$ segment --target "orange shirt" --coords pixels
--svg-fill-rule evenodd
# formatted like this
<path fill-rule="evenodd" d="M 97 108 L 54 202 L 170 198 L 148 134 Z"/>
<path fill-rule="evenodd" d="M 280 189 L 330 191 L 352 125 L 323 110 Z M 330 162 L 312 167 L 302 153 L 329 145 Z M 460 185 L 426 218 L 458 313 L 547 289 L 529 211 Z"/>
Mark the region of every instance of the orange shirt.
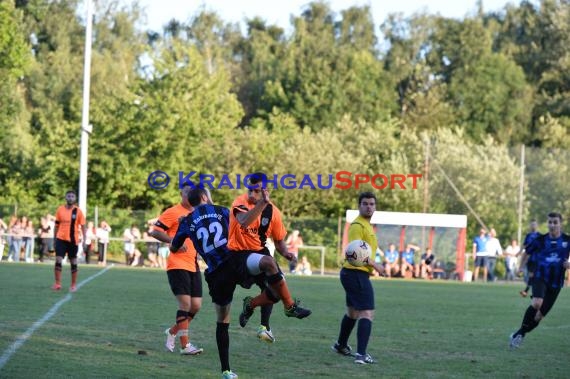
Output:
<path fill-rule="evenodd" d="M 245 228 L 241 226 L 237 220 L 236 215 L 240 213 L 244 213 L 254 208 L 255 204 L 248 203 L 248 194 L 246 193 L 236 198 L 232 204 L 231 209 L 228 249 L 235 251 L 241 251 L 245 250 L 252 251 L 260 251 L 264 249 L 266 237 L 270 237 L 275 241 L 279 241 L 284 239 L 287 233 L 282 221 L 282 217 L 278 208 L 270 202 L 272 208 L 272 213 L 271 220 L 267 220 L 263 214 L 257 219 Z M 266 226 L 268 222 L 269 225 L 263 237 L 260 236 L 260 227 L 262 224 Z"/>
<path fill-rule="evenodd" d="M 191 213 L 194 210 L 189 210 L 180 204 L 178 204 L 165 210 L 159 217 L 153 228 L 166 233 L 169 237 L 173 238 L 176 234 L 179 224 L 179 218 L 184 217 Z M 167 270 L 180 269 L 194 272 L 198 272 L 197 253 L 190 239 L 186 239 L 184 245 L 186 248 L 186 252 L 170 253 L 167 259 Z"/>
<path fill-rule="evenodd" d="M 55 216 L 55 223 L 57 227 L 57 233 L 56 238 L 65 241 L 72 242 L 72 236 L 71 232 L 73 228 L 73 239 L 75 244 L 79 244 L 79 234 L 81 226 L 85 225 L 85 218 L 80 208 L 75 205 L 68 209 L 64 204 L 57 209 Z M 72 219 L 73 215 L 72 214 L 74 209 L 78 209 L 73 220 Z"/>

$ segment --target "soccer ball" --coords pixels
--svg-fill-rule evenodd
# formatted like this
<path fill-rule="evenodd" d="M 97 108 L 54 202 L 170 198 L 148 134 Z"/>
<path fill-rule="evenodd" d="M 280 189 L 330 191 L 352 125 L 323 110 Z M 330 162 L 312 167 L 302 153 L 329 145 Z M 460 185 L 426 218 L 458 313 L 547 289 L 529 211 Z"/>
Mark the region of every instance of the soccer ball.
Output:
<path fill-rule="evenodd" d="M 356 266 L 363 266 L 367 264 L 370 257 L 372 253 L 371 247 L 366 241 L 360 240 L 354 240 L 347 245 L 345 249 L 345 258 L 351 265 Z"/>

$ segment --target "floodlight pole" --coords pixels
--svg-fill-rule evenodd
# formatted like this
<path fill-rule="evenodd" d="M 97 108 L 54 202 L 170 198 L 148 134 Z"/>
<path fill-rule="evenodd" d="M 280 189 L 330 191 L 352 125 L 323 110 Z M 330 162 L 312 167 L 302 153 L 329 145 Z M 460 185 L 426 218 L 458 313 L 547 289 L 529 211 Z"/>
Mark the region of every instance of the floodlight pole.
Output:
<path fill-rule="evenodd" d="M 91 126 L 89 122 L 90 79 L 91 54 L 92 40 L 92 27 L 93 17 L 92 0 L 86 0 L 86 6 L 87 10 L 85 40 L 84 65 L 83 92 L 83 105 L 82 114 L 81 135 L 80 158 L 79 198 L 79 206 L 85 215 L 87 215 L 87 178 L 88 156 L 88 147 L 89 135 L 91 132 Z"/>

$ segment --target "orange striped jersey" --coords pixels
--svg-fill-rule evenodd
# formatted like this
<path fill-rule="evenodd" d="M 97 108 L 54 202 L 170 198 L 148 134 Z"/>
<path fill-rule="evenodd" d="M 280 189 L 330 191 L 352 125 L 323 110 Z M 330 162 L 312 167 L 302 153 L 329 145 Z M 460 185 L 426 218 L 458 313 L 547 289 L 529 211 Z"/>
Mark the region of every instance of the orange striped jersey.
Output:
<path fill-rule="evenodd" d="M 178 229 L 179 223 L 179 219 L 186 216 L 191 213 L 194 209 L 188 210 L 182 204 L 178 204 L 165 210 L 159 217 L 152 228 L 166 233 L 169 237 L 174 238 Z M 186 252 L 170 253 L 167 259 L 167 270 L 181 269 L 193 272 L 198 272 L 197 253 L 190 239 L 186 239 L 183 243 L 186 248 Z"/>
<path fill-rule="evenodd" d="M 57 227 L 57 233 L 56 238 L 61 240 L 70 242 L 75 244 L 79 244 L 79 233 L 81 229 L 81 226 L 85 225 L 85 218 L 80 208 L 75 205 L 69 208 L 64 204 L 57 209 L 55 216 L 55 223 Z"/>
<path fill-rule="evenodd" d="M 237 219 L 237 214 L 247 212 L 254 208 L 255 204 L 248 203 L 248 194 L 246 193 L 236 198 L 231 207 L 229 237 L 228 248 L 233 251 L 260 251 L 266 248 L 266 241 L 269 236 L 275 241 L 279 241 L 284 239 L 287 233 L 282 221 L 281 213 L 275 205 L 270 203 L 266 206 L 259 218 L 246 227 L 242 227 Z"/>

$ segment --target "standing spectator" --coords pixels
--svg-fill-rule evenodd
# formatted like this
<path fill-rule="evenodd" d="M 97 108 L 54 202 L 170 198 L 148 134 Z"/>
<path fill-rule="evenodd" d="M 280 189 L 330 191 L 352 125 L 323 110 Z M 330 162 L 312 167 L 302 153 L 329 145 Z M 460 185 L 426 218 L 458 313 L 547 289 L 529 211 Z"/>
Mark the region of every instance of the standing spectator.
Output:
<path fill-rule="evenodd" d="M 505 249 L 504 254 L 506 256 L 505 260 L 506 272 L 505 278 L 507 281 L 511 281 L 515 278 L 517 258 L 520 254 L 520 247 L 516 239 L 512 239 L 510 245 Z"/>
<path fill-rule="evenodd" d="M 157 219 L 147 221 L 148 230 L 143 233 L 143 240 L 145 241 L 147 252 L 147 257 L 150 263 L 150 267 L 159 267 L 157 259 L 158 250 L 160 246 L 160 242 L 154 238 L 150 235 L 153 229 L 153 226 Z"/>
<path fill-rule="evenodd" d="M 8 227 L 3 220 L 3 219 L 0 218 L 0 261 L 2 260 L 5 247 L 6 244 L 5 235 L 8 231 Z"/>
<path fill-rule="evenodd" d="M 56 239 L 55 243 L 56 259 L 54 271 L 55 282 L 51 289 L 58 291 L 61 289 L 61 280 L 62 264 L 63 258 L 68 255 L 71 267 L 71 282 L 70 291 L 75 293 L 78 273 L 77 259 L 78 247 L 86 233 L 85 228 L 85 218 L 80 208 L 76 205 L 77 197 L 75 192 L 70 190 L 65 193 L 66 204 L 59 207 L 56 212 L 55 221 L 55 233 Z"/>
<path fill-rule="evenodd" d="M 496 281 L 495 271 L 497 259 L 498 257 L 503 255 L 503 251 L 500 242 L 496 237 L 496 232 L 494 228 L 491 227 L 487 242 L 486 248 L 488 255 L 488 280 L 492 282 Z"/>
<path fill-rule="evenodd" d="M 548 214 L 548 233 L 537 237 L 526 247 L 523 256 L 523 265 L 530 255 L 535 263 L 532 285 L 532 302 L 525 312 L 521 326 L 510 338 L 510 347 L 514 349 L 520 347 L 527 333 L 535 329 L 552 308 L 564 284 L 564 278 L 566 271 L 570 266 L 569 258 L 570 252 L 570 236 L 562 232 L 562 217 L 560 213 L 552 212 Z"/>
<path fill-rule="evenodd" d="M 367 266 L 353 266 L 346 260 L 340 273 L 340 280 L 346 295 L 346 312 L 341 322 L 339 335 L 337 341 L 332 347 L 333 351 L 346 356 L 352 356 L 352 350 L 348 344 L 348 340 L 353 329 L 357 322 L 357 351 L 354 362 L 358 364 L 371 364 L 376 362 L 367 352 L 367 347 L 371 333 L 375 307 L 373 287 L 369 278 L 373 270 L 377 270 L 381 275 L 384 270 L 381 266 L 369 260 Z M 370 192 L 365 192 L 360 194 L 358 199 L 359 215 L 350 225 L 348 233 L 348 241 L 365 240 L 370 246 L 373 252 L 378 246 L 376 234 L 369 222 L 376 209 L 376 196 Z"/>
<path fill-rule="evenodd" d="M 478 236 L 474 238 L 473 243 L 473 256 L 475 269 L 474 270 L 473 281 L 478 280 L 479 270 L 482 266 L 483 269 L 483 277 L 486 282 L 488 274 L 488 259 L 487 244 L 488 238 L 486 234 L 486 229 L 481 228 Z"/>
<path fill-rule="evenodd" d="M 287 238 L 286 243 L 289 252 L 293 254 L 294 258 L 289 263 L 289 273 L 295 273 L 298 261 L 298 257 L 299 247 L 303 247 L 303 240 L 300 234 L 299 230 L 293 230 L 292 234 Z"/>
<path fill-rule="evenodd" d="M 104 220 L 100 222 L 100 227 L 96 229 L 96 236 L 98 243 L 98 265 L 106 266 L 106 261 L 107 253 L 110 240 L 110 233 L 112 229 L 107 222 Z"/>
<path fill-rule="evenodd" d="M 534 263 L 533 259 L 528 259 L 525 265 L 521 260 L 521 264 L 520 268 L 524 270 L 524 278 L 526 285 L 525 289 L 521 290 L 519 293 L 522 297 L 526 297 L 531 286 L 532 286 L 532 282 L 534 273 Z M 527 247 L 531 242 L 541 234 L 538 231 L 538 224 L 536 220 L 531 220 L 529 227 L 529 231 L 526 235 L 523 243 L 523 247 L 522 251 L 523 257 Z"/>
<path fill-rule="evenodd" d="M 22 246 L 23 240 L 24 229 L 21 223 L 21 220 L 16 217 L 15 216 L 11 223 L 10 229 L 11 239 L 10 237 L 11 244 L 10 242 L 8 261 L 11 262 L 11 261 L 18 262 L 20 261 L 20 257 Z"/>
<path fill-rule="evenodd" d="M 43 262 L 45 256 L 48 256 L 50 249 L 50 242 L 51 244 L 51 250 L 53 250 L 53 236 L 52 238 L 53 232 L 52 227 L 48 221 L 48 218 L 44 216 L 45 217 L 41 217 L 40 224 L 40 228 L 39 226 L 38 232 L 40 239 L 39 262 Z"/>
<path fill-rule="evenodd" d="M 177 253 L 169 254 L 167 261 L 167 275 L 171 290 L 178 303 L 178 309 L 176 313 L 175 323 L 169 328 L 165 330 L 166 338 L 165 345 L 168 351 L 174 352 L 177 334 L 179 337 L 181 345 L 180 353 L 184 355 L 194 355 L 202 353 L 203 349 L 196 346 L 191 343 L 188 335 L 190 323 L 201 308 L 202 302 L 202 280 L 197 261 L 197 253 L 191 241 L 186 238 Z M 182 218 L 192 213 L 193 209 L 188 200 L 188 195 L 192 188 L 190 185 L 184 185 L 180 192 L 180 203 L 165 210 L 158 218 L 150 235 L 161 242 L 170 244 L 178 229 Z M 206 237 L 203 242 L 210 241 Z"/>
<path fill-rule="evenodd" d="M 142 254 L 136 247 L 136 241 L 141 239 L 140 231 L 136 225 L 132 224 L 130 228 L 125 229 L 123 234 L 124 248 L 125 258 L 127 266 L 136 266 L 139 264 L 140 258 Z"/>
<path fill-rule="evenodd" d="M 93 222 L 91 221 L 87 223 L 86 233 L 84 241 L 84 246 L 83 250 L 85 255 L 85 263 L 88 264 L 90 263 L 90 255 L 92 255 L 95 249 L 97 237 L 96 236 L 96 230 Z"/>
<path fill-rule="evenodd" d="M 32 220 L 26 218 L 22 218 L 23 220 L 25 219 L 25 224 L 23 223 L 24 230 L 23 235 L 23 239 L 25 255 L 25 259 L 26 263 L 34 263 L 34 251 L 35 233 L 33 224 Z"/>

